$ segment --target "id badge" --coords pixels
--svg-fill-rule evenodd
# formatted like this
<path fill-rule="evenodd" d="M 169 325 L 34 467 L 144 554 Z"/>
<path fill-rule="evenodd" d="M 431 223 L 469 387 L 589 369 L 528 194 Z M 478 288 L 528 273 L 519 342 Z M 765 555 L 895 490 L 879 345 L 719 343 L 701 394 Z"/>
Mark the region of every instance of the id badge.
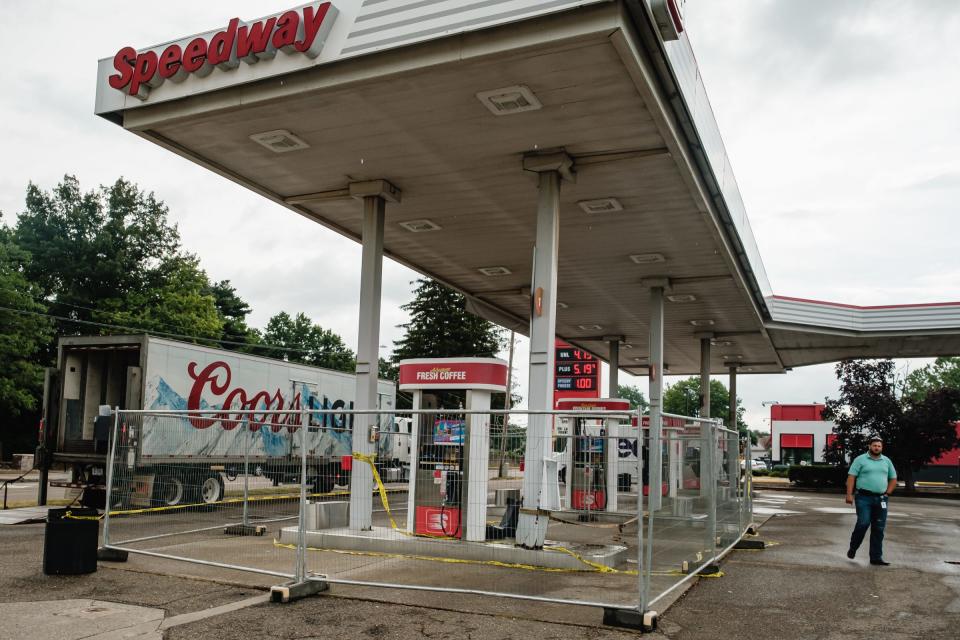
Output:
<path fill-rule="evenodd" d="M 883 498 L 881 501 L 881 505 L 882 509 L 886 510 L 888 506 L 888 502 L 886 498 Z"/>

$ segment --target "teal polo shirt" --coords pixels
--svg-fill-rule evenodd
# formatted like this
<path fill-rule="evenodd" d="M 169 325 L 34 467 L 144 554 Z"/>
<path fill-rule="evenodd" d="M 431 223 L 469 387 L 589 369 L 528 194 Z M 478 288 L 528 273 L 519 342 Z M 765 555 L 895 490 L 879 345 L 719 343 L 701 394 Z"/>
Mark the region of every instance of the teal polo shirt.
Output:
<path fill-rule="evenodd" d="M 862 489 L 879 494 L 885 493 L 889 481 L 898 477 L 891 460 L 883 455 L 876 459 L 872 458 L 867 452 L 855 458 L 847 474 L 856 477 L 856 489 Z"/>

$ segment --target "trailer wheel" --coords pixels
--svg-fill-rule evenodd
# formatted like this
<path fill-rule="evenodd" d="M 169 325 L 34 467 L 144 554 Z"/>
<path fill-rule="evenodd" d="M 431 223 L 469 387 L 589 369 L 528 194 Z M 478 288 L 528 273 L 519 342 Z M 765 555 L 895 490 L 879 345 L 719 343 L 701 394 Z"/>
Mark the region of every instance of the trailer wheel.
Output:
<path fill-rule="evenodd" d="M 324 494 L 329 493 L 334 489 L 335 480 L 332 469 L 329 467 L 321 467 L 313 479 L 313 493 Z"/>
<path fill-rule="evenodd" d="M 224 482 L 220 472 L 208 471 L 202 474 L 198 489 L 198 497 L 200 502 L 208 506 L 212 506 L 222 501 L 225 493 Z"/>
<path fill-rule="evenodd" d="M 181 474 L 174 472 L 167 472 L 159 475 L 159 482 L 155 481 L 154 496 L 154 502 L 160 506 L 176 506 L 185 502 L 185 498 L 187 491 L 186 484 Z"/>

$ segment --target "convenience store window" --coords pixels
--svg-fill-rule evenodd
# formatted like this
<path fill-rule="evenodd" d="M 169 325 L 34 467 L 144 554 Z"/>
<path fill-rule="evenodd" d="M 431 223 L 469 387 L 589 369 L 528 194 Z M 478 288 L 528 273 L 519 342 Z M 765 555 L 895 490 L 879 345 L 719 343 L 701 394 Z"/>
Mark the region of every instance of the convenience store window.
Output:
<path fill-rule="evenodd" d="M 782 464 L 802 464 L 800 463 L 812 464 L 814 459 L 813 442 L 813 434 L 781 434 L 781 440 L 780 444 Z"/>

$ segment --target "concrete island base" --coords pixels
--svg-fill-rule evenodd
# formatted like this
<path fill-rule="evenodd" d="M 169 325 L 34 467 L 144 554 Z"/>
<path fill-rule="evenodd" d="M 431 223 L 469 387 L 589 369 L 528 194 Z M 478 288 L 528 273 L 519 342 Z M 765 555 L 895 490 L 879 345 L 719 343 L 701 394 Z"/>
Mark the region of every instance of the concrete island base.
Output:
<path fill-rule="evenodd" d="M 390 528 L 374 526 L 370 531 L 354 532 L 345 527 L 320 530 L 309 530 L 305 531 L 306 545 L 314 549 L 396 554 L 403 556 L 417 556 L 469 560 L 481 562 L 490 561 L 550 568 L 590 570 L 590 563 L 616 568 L 626 563 L 627 547 L 616 545 L 596 545 L 547 541 L 545 549 L 531 550 L 515 546 L 511 540 L 483 543 L 412 536 Z M 280 530 L 280 543 L 296 545 L 297 541 L 297 527 L 287 527 Z"/>

